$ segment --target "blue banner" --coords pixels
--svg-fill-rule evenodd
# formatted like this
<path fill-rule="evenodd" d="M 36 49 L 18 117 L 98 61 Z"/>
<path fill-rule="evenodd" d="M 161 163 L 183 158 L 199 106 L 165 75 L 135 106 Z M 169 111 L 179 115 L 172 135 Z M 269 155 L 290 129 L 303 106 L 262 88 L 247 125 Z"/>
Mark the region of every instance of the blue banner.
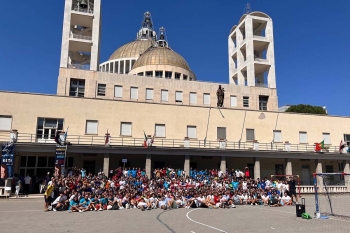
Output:
<path fill-rule="evenodd" d="M 56 147 L 55 161 L 55 165 L 64 165 L 64 163 L 66 152 L 66 146 L 62 146 L 57 144 Z"/>
<path fill-rule="evenodd" d="M 6 165 L 7 171 L 7 176 L 8 178 L 12 178 L 14 173 L 14 144 L 12 143 L 3 143 L 2 147 L 2 151 L 1 155 L 2 155 L 1 159 L 1 163 L 2 165 Z"/>

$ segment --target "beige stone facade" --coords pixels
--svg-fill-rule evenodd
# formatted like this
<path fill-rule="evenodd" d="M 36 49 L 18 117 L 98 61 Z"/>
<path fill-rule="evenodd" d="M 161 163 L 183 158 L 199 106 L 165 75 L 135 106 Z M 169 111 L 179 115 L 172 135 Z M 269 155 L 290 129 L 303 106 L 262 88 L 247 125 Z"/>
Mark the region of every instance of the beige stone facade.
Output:
<path fill-rule="evenodd" d="M 91 98 L 96 98 L 114 100 L 120 100 L 142 102 L 146 102 L 146 89 L 153 89 L 154 96 L 153 100 L 147 100 L 147 102 L 157 103 L 172 104 L 176 103 L 175 98 L 176 92 L 182 92 L 182 103 L 178 101 L 178 104 L 200 106 L 216 106 L 217 100 L 216 92 L 220 84 L 225 90 L 225 95 L 224 106 L 227 108 L 238 109 L 259 110 L 259 96 L 268 96 L 267 110 L 272 111 L 277 111 L 278 107 L 278 102 L 276 89 L 259 87 L 239 86 L 224 84 L 205 82 L 192 81 L 192 82 L 180 80 L 160 78 L 150 77 L 143 77 L 132 75 L 128 75 L 72 69 L 60 68 L 58 80 L 57 95 L 70 96 L 71 79 L 81 80 L 85 80 L 85 92 L 84 97 Z M 98 96 L 97 84 L 106 84 L 105 96 Z M 130 93 L 130 87 L 138 87 L 138 99 L 132 99 Z M 122 97 L 115 97 L 115 86 L 122 86 Z M 168 90 L 168 101 L 161 101 L 161 90 Z M 210 94 L 210 104 L 204 104 L 204 94 Z M 243 97 L 249 97 L 249 106 L 244 108 L 243 104 Z M 195 103 L 190 103 L 190 93 L 196 93 L 196 99 Z M 234 97 L 237 103 L 231 102 Z"/>

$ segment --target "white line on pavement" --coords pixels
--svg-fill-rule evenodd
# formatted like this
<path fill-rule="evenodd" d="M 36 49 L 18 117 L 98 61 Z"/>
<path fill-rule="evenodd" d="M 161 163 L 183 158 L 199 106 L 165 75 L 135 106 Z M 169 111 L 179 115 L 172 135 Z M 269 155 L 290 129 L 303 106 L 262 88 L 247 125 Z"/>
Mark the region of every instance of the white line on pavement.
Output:
<path fill-rule="evenodd" d="M 273 209 L 270 208 L 276 208 L 274 207 L 269 208 L 253 207 L 254 209 L 258 209 L 268 211 L 283 212 L 281 213 L 296 214 L 291 212 L 279 210 Z M 346 222 L 350 222 L 349 220 L 345 220 L 339 219 L 329 216 L 329 219 L 333 220 Z M 246 208 L 249 206 L 243 206 L 242 207 Z"/>
<path fill-rule="evenodd" d="M 218 231 L 225 233 L 227 233 L 227 232 L 217 228 L 201 223 L 194 220 L 189 217 L 189 213 L 196 210 L 200 210 L 199 209 L 196 209 L 192 210 L 188 212 L 187 211 L 186 217 L 191 221 L 198 224 L 205 226 L 209 228 L 211 228 Z"/>

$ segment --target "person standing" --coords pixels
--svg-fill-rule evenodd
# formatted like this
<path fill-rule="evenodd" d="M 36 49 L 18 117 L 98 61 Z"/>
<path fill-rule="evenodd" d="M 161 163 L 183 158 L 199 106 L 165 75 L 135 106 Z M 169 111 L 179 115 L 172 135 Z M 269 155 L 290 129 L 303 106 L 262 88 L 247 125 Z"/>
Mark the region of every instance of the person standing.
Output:
<path fill-rule="evenodd" d="M 28 197 L 28 195 L 30 191 L 30 187 L 32 183 L 32 179 L 29 175 L 28 173 L 27 175 L 24 179 L 25 187 L 24 185 L 25 190 L 24 190 L 27 197 Z"/>
<path fill-rule="evenodd" d="M 294 203 L 293 196 L 295 197 L 296 204 L 298 204 L 298 198 L 296 193 L 296 189 L 295 180 L 292 176 L 290 177 L 289 178 L 288 185 L 289 195 L 291 198 L 292 203 Z"/>
<path fill-rule="evenodd" d="M 53 183 L 49 184 L 44 194 L 45 203 L 45 207 L 44 211 L 46 212 L 48 211 L 48 207 L 51 202 L 52 202 L 52 198 L 51 197 L 55 187 L 55 182 L 51 182 Z"/>

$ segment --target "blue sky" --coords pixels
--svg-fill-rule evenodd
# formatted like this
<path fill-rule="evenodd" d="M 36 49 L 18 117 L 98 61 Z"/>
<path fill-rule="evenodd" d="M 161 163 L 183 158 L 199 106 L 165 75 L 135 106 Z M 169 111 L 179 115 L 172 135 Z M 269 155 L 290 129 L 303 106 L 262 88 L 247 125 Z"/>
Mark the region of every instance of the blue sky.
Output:
<path fill-rule="evenodd" d="M 263 11 L 272 17 L 274 25 L 276 71 L 279 105 L 302 103 L 327 107 L 330 115 L 350 115 L 350 110 L 347 106 L 347 86 L 349 86 L 349 57 L 350 51 L 349 42 L 350 34 L 349 30 L 350 0 L 335 1 L 296 0 L 292 1 L 269 0 L 250 0 L 252 11 Z M 144 11 L 151 11 L 155 28 L 165 26 L 170 46 L 185 58 L 200 81 L 228 82 L 228 62 L 227 37 L 232 26 L 238 23 L 246 5 L 246 0 L 204 0 L 144 1 L 140 0 L 128 1 L 102 0 L 102 29 L 101 62 L 106 61 L 113 51 L 122 45 L 133 40 L 140 26 Z M 0 90 L 6 90 L 55 94 L 57 82 L 60 54 L 64 0 L 46 1 L 34 0 L 32 1 L 3 1 L 0 17 L 0 52 Z"/>

